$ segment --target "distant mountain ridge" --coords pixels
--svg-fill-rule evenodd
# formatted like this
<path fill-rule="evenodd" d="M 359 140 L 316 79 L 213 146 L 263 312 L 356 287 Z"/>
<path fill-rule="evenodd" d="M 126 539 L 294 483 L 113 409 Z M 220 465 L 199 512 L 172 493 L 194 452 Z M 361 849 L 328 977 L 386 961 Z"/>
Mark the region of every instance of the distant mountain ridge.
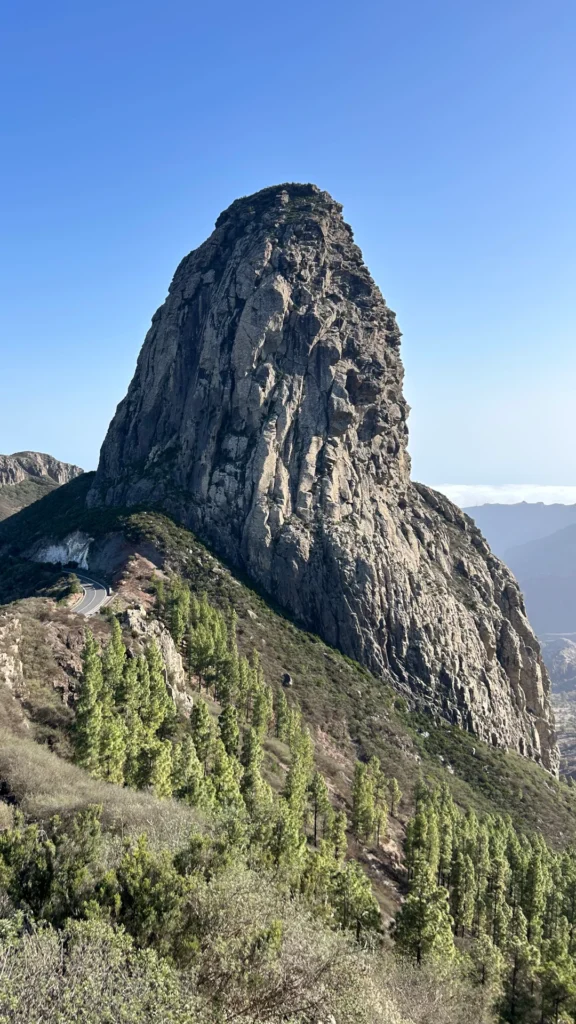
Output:
<path fill-rule="evenodd" d="M 80 467 L 60 461 L 50 455 L 43 453 L 25 451 L 7 455 L 0 455 L 0 521 L 14 514 L 57 487 L 70 481 L 84 472 Z"/>
<path fill-rule="evenodd" d="M 537 634 L 576 632 L 576 505 L 532 503 L 524 502 L 512 505 L 490 504 L 466 508 L 465 512 L 471 517 L 486 536 L 492 548 L 508 565 L 521 585 L 531 623 Z"/>
<path fill-rule="evenodd" d="M 524 502 L 510 504 L 491 503 L 467 507 L 462 510 L 473 519 L 481 531 L 487 538 L 493 551 L 506 562 L 509 549 L 535 541 L 548 536 L 572 524 L 576 524 L 576 505 L 534 503 Z"/>

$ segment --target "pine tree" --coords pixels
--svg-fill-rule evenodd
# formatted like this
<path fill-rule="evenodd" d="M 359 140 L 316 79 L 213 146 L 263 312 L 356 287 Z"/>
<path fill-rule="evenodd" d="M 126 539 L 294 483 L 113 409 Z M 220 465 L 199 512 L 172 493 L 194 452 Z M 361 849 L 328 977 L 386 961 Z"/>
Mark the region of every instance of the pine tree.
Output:
<path fill-rule="evenodd" d="M 216 683 L 216 699 L 224 706 L 228 704 L 236 704 L 238 697 L 239 675 L 239 656 L 236 637 L 236 628 L 237 618 L 236 613 L 232 610 L 226 631 L 226 644 L 227 648 L 225 657 L 219 668 Z"/>
<path fill-rule="evenodd" d="M 213 659 L 213 668 L 216 684 L 220 677 L 225 675 L 229 659 L 229 639 L 226 621 L 223 614 L 216 609 L 212 609 L 212 617 L 211 622 L 214 648 Z"/>
<path fill-rule="evenodd" d="M 188 587 L 181 578 L 176 576 L 170 581 L 168 601 L 168 623 L 171 635 L 177 647 L 180 648 L 187 629 L 190 612 L 190 592 Z"/>
<path fill-rule="evenodd" d="M 126 649 L 124 645 L 120 624 L 116 618 L 112 618 L 112 634 L 105 648 L 102 659 L 103 677 L 106 687 L 111 696 L 114 703 L 118 702 L 121 698 L 123 685 L 123 676 L 126 660 Z"/>
<path fill-rule="evenodd" d="M 173 772 L 172 759 L 172 743 L 168 739 L 163 740 L 153 739 L 149 744 L 145 752 L 143 776 L 143 784 L 150 787 L 158 798 L 166 798 L 172 796 L 172 776 Z"/>
<path fill-rule="evenodd" d="M 297 742 L 302 732 L 302 716 L 300 708 L 296 703 L 292 703 L 289 707 L 288 740 L 288 744 L 291 750 Z"/>
<path fill-rule="evenodd" d="M 239 731 L 236 708 L 232 704 L 228 704 L 224 708 L 218 719 L 219 730 L 221 739 L 228 755 L 238 757 Z"/>
<path fill-rule="evenodd" d="M 474 916 L 475 877 L 473 864 L 469 855 L 459 850 L 456 854 L 452 865 L 451 878 L 451 911 L 454 922 L 455 934 L 464 935 L 466 931 L 471 929 Z"/>
<path fill-rule="evenodd" d="M 266 736 L 273 717 L 273 702 L 272 691 L 264 682 L 257 686 L 254 693 L 252 709 L 252 725 L 256 730 L 262 740 Z"/>
<path fill-rule="evenodd" d="M 527 926 L 525 916 L 519 907 L 516 914 L 515 932 L 508 937 L 505 948 L 508 965 L 508 973 L 506 998 L 507 1006 L 507 1020 L 514 1024 L 529 1020 L 534 1006 L 534 989 L 533 982 L 535 969 L 537 965 L 537 954 L 535 948 L 527 941 Z"/>
<path fill-rule="evenodd" d="M 303 824 L 307 806 L 307 792 L 311 781 L 313 770 L 313 751 L 312 742 L 308 732 L 303 730 L 293 741 L 291 765 L 286 780 L 284 795 L 298 821 Z"/>
<path fill-rule="evenodd" d="M 541 1019 L 553 1021 L 558 1024 L 561 1010 L 567 1010 L 572 1019 L 576 1008 L 576 965 L 569 951 L 569 927 L 568 922 L 564 917 L 555 938 L 547 941 L 543 944 L 541 963 L 538 968 L 538 973 L 541 979 Z"/>
<path fill-rule="evenodd" d="M 80 683 L 80 693 L 77 705 L 74 737 L 75 743 L 75 761 L 93 775 L 98 775 L 100 760 L 100 747 L 102 723 L 102 711 L 101 698 L 103 685 L 102 666 L 99 649 L 92 633 L 87 631 L 82 657 L 83 668 Z"/>
<path fill-rule="evenodd" d="M 241 756 L 240 760 L 243 767 L 247 770 L 251 769 L 255 767 L 259 769 L 263 759 L 263 753 L 260 740 L 256 731 L 252 728 L 248 728 L 244 733 Z"/>
<path fill-rule="evenodd" d="M 216 741 L 214 745 L 212 769 L 210 778 L 214 789 L 215 798 L 219 806 L 226 808 L 239 808 L 244 805 L 239 785 L 239 773 L 235 771 L 235 765 L 239 767 L 238 763 L 234 758 L 229 756 L 221 739 Z"/>
<path fill-rule="evenodd" d="M 261 776 L 261 766 L 263 758 L 263 753 L 257 733 L 252 727 L 245 731 L 242 748 L 241 761 L 244 771 L 241 783 L 241 790 L 247 809 L 253 816 L 269 804 L 271 796 L 270 789 Z"/>
<path fill-rule="evenodd" d="M 397 813 L 402 798 L 402 794 L 397 779 L 393 777 L 389 781 L 390 812 L 394 818 Z"/>
<path fill-rule="evenodd" d="M 99 777 L 108 782 L 121 785 L 125 782 L 124 769 L 127 755 L 126 742 L 126 727 L 122 717 L 112 708 L 107 708 L 103 715 L 100 739 L 100 762 L 98 772 Z"/>
<path fill-rule="evenodd" d="M 374 833 L 375 815 L 374 792 L 374 784 L 367 765 L 357 761 L 355 768 L 353 784 L 352 797 L 353 806 L 352 811 L 352 827 L 356 837 L 366 842 L 370 841 Z"/>
<path fill-rule="evenodd" d="M 475 900 L 474 927 L 476 936 L 482 934 L 486 929 L 487 895 L 488 879 L 491 865 L 490 848 L 490 840 L 488 826 L 484 822 L 479 828 L 476 848 L 473 855 L 473 859 L 476 883 Z"/>
<path fill-rule="evenodd" d="M 425 812 L 427 819 L 427 839 L 426 854 L 428 863 L 434 877 L 438 878 L 440 858 L 440 836 L 438 812 L 432 800 L 429 800 L 426 807 Z"/>
<path fill-rule="evenodd" d="M 342 862 L 348 849 L 347 832 L 348 823 L 345 811 L 337 811 L 332 820 L 327 840 L 333 850 L 337 862 Z"/>
<path fill-rule="evenodd" d="M 366 930 L 377 930 L 380 926 L 380 913 L 378 905 L 374 897 L 370 883 L 357 861 L 348 861 L 333 877 L 331 896 L 331 902 L 334 908 L 337 922 L 344 928 L 354 929 L 357 940 L 360 940 L 362 932 Z"/>
<path fill-rule="evenodd" d="M 212 720 L 206 704 L 203 700 L 197 700 L 194 705 L 190 717 L 190 722 L 191 734 L 198 757 L 206 772 L 207 764 L 210 753 L 213 740 L 213 729 Z"/>
<path fill-rule="evenodd" d="M 327 814 L 330 808 L 330 804 L 326 782 L 321 773 L 315 771 L 310 782 L 309 789 L 313 821 L 313 837 L 314 845 L 318 846 L 318 826 L 319 820 L 322 816 Z"/>
<path fill-rule="evenodd" d="M 300 879 L 300 890 L 305 897 L 307 903 L 312 905 L 316 916 L 322 917 L 328 924 L 332 924 L 334 920 L 334 913 L 330 902 L 333 892 L 334 876 L 341 866 L 336 859 L 331 844 L 325 839 L 320 841 L 318 848 L 314 850 L 307 849 L 303 868 Z"/>
<path fill-rule="evenodd" d="M 382 838 L 386 832 L 388 817 L 388 783 L 382 769 L 380 762 L 377 757 L 372 757 L 369 762 L 368 767 L 368 775 L 372 785 L 374 810 L 373 819 L 373 827 L 372 831 L 375 836 L 377 846 L 379 846 Z"/>
<path fill-rule="evenodd" d="M 542 927 L 542 917 L 546 903 L 546 873 L 543 852 L 539 849 L 535 849 L 532 853 L 527 868 L 522 893 L 523 898 L 522 902 L 527 924 L 527 941 L 536 944 L 540 942 Z"/>
<path fill-rule="evenodd" d="M 573 851 L 568 851 L 563 855 L 561 867 L 561 876 L 563 880 L 563 887 L 562 912 L 568 923 L 568 949 L 571 956 L 574 956 L 576 952 L 576 859 Z"/>
<path fill-rule="evenodd" d="M 207 680 L 207 676 L 214 663 L 214 637 L 210 626 L 200 621 L 196 626 L 191 626 L 188 632 L 187 645 L 189 676 L 193 674 L 198 677 L 199 691 Z"/>
<path fill-rule="evenodd" d="M 137 658 L 127 658 L 123 675 L 119 712 L 123 718 L 125 745 L 124 780 L 126 785 L 133 787 L 138 785 L 140 769 L 140 753 L 145 740 L 145 730 L 140 717 L 140 702 L 141 698 L 139 668 Z"/>
<path fill-rule="evenodd" d="M 449 882 L 451 872 L 454 843 L 454 829 L 455 809 L 451 796 L 445 787 L 441 794 L 439 810 L 439 820 L 438 824 L 439 834 L 438 883 L 446 886 Z"/>
<path fill-rule="evenodd" d="M 450 917 L 447 891 L 435 883 L 435 874 L 427 864 L 421 861 L 415 865 L 409 893 L 396 917 L 394 936 L 398 949 L 403 953 L 413 958 L 418 964 L 429 958 L 447 959 L 453 956 L 455 951 L 452 932 L 452 922 Z"/>
<path fill-rule="evenodd" d="M 299 821 L 288 803 L 281 799 L 276 806 L 276 812 L 269 845 L 269 850 L 275 867 L 292 869 L 296 871 L 300 868 L 304 858 L 306 849 L 306 841 L 301 831 Z"/>
<path fill-rule="evenodd" d="M 472 970 L 471 979 L 475 987 L 475 995 L 479 1002 L 479 1019 L 483 1019 L 481 1015 L 481 1009 L 490 1010 L 501 1000 L 503 992 L 502 982 L 505 964 L 504 957 L 502 953 L 484 932 L 470 945 L 469 954 Z"/>
<path fill-rule="evenodd" d="M 174 795 L 193 806 L 202 806 L 204 802 L 204 771 L 197 754 L 195 746 L 191 736 L 186 736 L 182 742 L 174 746 L 172 761 L 172 790 Z"/>
<path fill-rule="evenodd" d="M 174 706 L 166 687 L 166 672 L 161 653 L 156 642 L 152 641 L 146 649 L 146 658 L 149 674 L 149 698 L 145 716 L 142 716 L 144 723 L 153 735 L 157 733 L 165 723 L 170 723 L 174 717 Z"/>
<path fill-rule="evenodd" d="M 240 656 L 238 664 L 237 707 L 242 721 L 249 721 L 251 714 L 251 707 L 252 677 L 253 673 L 249 661 L 245 656 Z"/>
<path fill-rule="evenodd" d="M 285 694 L 283 690 L 279 690 L 276 695 L 275 704 L 275 734 L 278 739 L 283 742 L 287 741 L 289 737 L 289 727 L 290 723 L 289 706 Z"/>
<path fill-rule="evenodd" d="M 499 947 L 503 947 L 506 940 L 511 915 L 507 900 L 508 885 L 510 876 L 510 868 L 505 855 L 505 839 L 500 828 L 495 827 L 490 834 L 490 864 L 487 882 L 485 902 L 487 931 L 494 943 Z"/>
<path fill-rule="evenodd" d="M 406 864 L 409 880 L 413 875 L 416 867 L 421 863 L 428 863 L 429 843 L 428 839 L 429 825 L 429 818 L 426 805 L 421 800 L 417 805 L 416 813 L 407 824 L 405 846 Z"/>

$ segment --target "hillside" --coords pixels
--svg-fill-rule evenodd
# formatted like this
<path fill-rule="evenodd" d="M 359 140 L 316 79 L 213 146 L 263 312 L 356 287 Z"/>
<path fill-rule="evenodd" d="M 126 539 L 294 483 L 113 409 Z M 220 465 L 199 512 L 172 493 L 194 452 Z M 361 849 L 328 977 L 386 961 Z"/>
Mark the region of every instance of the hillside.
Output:
<path fill-rule="evenodd" d="M 20 452 L 10 456 L 0 456 L 0 520 L 4 519 L 44 496 L 56 487 L 68 482 L 83 472 L 80 468 L 57 460 L 48 455 L 34 452 Z"/>
<path fill-rule="evenodd" d="M 429 1007 L 444 1024 L 486 1024 L 515 1017 L 493 1017 L 492 1008 L 501 983 L 506 1008 L 514 998 L 507 967 L 486 987 L 470 989 L 472 968 L 447 959 L 436 967 L 438 954 L 453 945 L 448 918 L 435 919 L 430 941 L 438 950 L 415 975 L 409 962 L 399 964 L 389 951 L 394 919 L 407 952 L 414 951 L 413 932 L 402 908 L 418 897 L 412 859 L 414 821 L 448 813 L 454 820 L 455 836 L 464 835 L 458 822 L 486 821 L 478 835 L 494 835 L 496 866 L 501 835 L 526 850 L 522 869 L 529 878 L 531 843 L 549 843 L 547 875 L 551 886 L 567 846 L 576 840 L 576 791 L 521 755 L 489 746 L 436 716 L 419 714 L 386 680 L 375 676 L 287 618 L 179 524 L 152 510 L 87 510 L 84 497 L 94 478 L 87 473 L 0 525 L 0 554 L 11 542 L 12 554 L 0 562 L 0 601 L 12 598 L 0 608 L 0 674 L 5 682 L 0 705 L 0 769 L 4 826 L 10 826 L 13 805 L 42 827 L 38 858 L 53 832 L 52 816 L 57 814 L 57 866 L 66 849 L 83 851 L 82 829 L 88 828 L 93 901 L 104 899 L 103 877 L 117 877 L 121 903 L 116 915 L 135 945 L 125 968 L 133 979 L 139 949 L 169 951 L 173 971 L 170 1005 L 176 1024 L 187 1024 L 201 1002 L 207 1020 L 219 1019 L 214 986 L 223 984 L 230 1013 L 243 1001 L 248 1020 L 281 1021 L 287 1005 L 297 1007 L 302 1024 L 312 1024 L 330 1007 L 345 1024 L 361 1020 L 394 1024 L 430 1024 Z M 314 766 L 326 781 L 331 807 L 348 817 L 347 860 L 329 868 L 329 877 L 346 882 L 344 918 L 338 881 L 326 893 L 308 819 L 306 860 L 296 876 L 305 895 L 285 896 L 296 866 L 271 871 L 260 821 L 245 854 L 238 822 L 213 820 L 207 810 L 92 778 L 73 764 L 86 620 L 73 612 L 57 567 L 26 561 L 25 552 L 41 555 L 47 542 L 63 546 L 78 535 L 92 536 L 90 569 L 115 587 L 113 607 L 89 622 L 99 647 L 109 645 L 114 622 L 119 623 L 132 660 L 152 639 L 159 643 L 179 715 L 176 738 L 185 736 L 190 709 L 203 702 L 215 727 L 224 708 L 213 692 L 198 696 L 198 678 L 190 677 L 157 608 L 159 594 L 182 578 L 196 596 L 206 595 L 210 606 L 237 615 L 236 635 L 240 654 L 258 653 L 264 678 L 276 696 L 286 693 L 290 707 L 300 706 L 314 744 Z M 81 1000 L 82 961 L 110 979 L 101 999 L 116 998 L 118 954 L 107 952 L 116 932 L 89 932 L 74 892 L 68 897 L 77 919 L 72 931 L 53 936 L 66 947 L 63 998 Z M 361 837 L 354 831 L 358 758 L 397 780 L 402 795 L 381 836 Z M 273 731 L 263 738 L 262 776 L 280 801 L 295 763 L 289 745 Z M 259 989 L 232 938 L 240 929 L 242 950 L 256 922 L 262 936 L 280 920 L 284 937 L 273 960 L 257 966 Z M 132 908 L 136 855 L 164 888 L 156 891 L 165 924 L 154 931 Z M 180 940 L 191 926 L 195 937 L 209 907 L 215 948 L 205 941 L 192 959 L 204 980 L 185 981 L 189 955 Z M 126 999 L 159 999 L 159 989 L 141 964 Z M 186 898 L 182 873 L 194 881 L 193 924 L 175 910 Z M 521 989 L 533 1003 L 541 998 L 539 975 L 526 974 Z M 298 996 L 292 987 L 277 996 L 277 969 L 296 979 Z M 55 984 L 46 951 L 27 950 L 26 957 L 41 956 L 47 984 Z M 58 921 L 51 899 L 33 904 L 50 921 Z M 23 984 L 17 991 L 25 1022 L 32 994 Z M 339 919 L 366 939 L 355 949 Z M 370 880 L 371 895 L 353 874 L 357 862 Z M 84 817 L 96 803 L 102 806 L 101 826 Z M 462 944 L 465 951 L 485 949 L 472 935 Z M 153 849 L 149 855 L 136 837 L 144 830 Z M 320 969 L 327 981 L 319 988 L 310 980 Z M 122 858 L 118 836 L 134 846 Z M 64 860 L 60 869 L 68 880 L 77 877 Z M 57 873 L 53 883 L 61 901 L 63 878 Z M 358 925 L 354 908 L 361 897 L 364 909 Z M 194 1003 L 181 1002 L 183 991 L 195 992 Z M 180 894 L 176 903 L 163 903 L 169 891 Z M 14 883 L 11 891 L 19 906 L 23 893 Z M 84 961 L 74 959 L 80 934 Z M 461 855 L 454 838 L 454 865 Z M 455 900 L 458 890 L 446 881 Z"/>
<path fill-rule="evenodd" d="M 13 601 L 30 594 L 49 594 L 59 578 L 56 568 L 34 563 L 20 557 L 26 552 L 38 552 L 46 540 L 46 522 L 51 524 L 50 543 L 81 533 L 92 537 L 90 570 L 114 586 L 137 606 L 142 602 L 156 568 L 168 568 L 182 574 L 197 593 L 204 592 L 222 607 L 233 605 L 239 616 L 239 644 L 258 648 L 269 681 L 277 686 L 286 672 L 292 677 L 294 691 L 310 724 L 326 732 L 327 742 L 351 763 L 358 752 L 367 757 L 376 752 L 389 772 L 397 775 L 402 788 L 409 793 L 423 768 L 435 779 L 446 779 L 462 805 L 510 813 L 522 824 L 541 829 L 555 843 L 573 831 L 572 815 L 576 807 L 571 791 L 530 762 L 511 751 L 498 750 L 453 727 L 434 714 L 424 715 L 396 692 L 392 682 L 375 676 L 287 618 L 239 574 L 216 558 L 188 531 L 159 512 L 86 509 L 85 496 L 93 477 L 87 473 L 0 526 L 0 601 Z M 85 623 L 76 619 L 76 634 L 81 634 Z M 35 607 L 25 602 L 11 608 Z M 13 554 L 4 555 L 10 543 Z M 69 643 L 62 646 L 69 657 Z M 63 678 L 59 688 L 67 688 Z"/>

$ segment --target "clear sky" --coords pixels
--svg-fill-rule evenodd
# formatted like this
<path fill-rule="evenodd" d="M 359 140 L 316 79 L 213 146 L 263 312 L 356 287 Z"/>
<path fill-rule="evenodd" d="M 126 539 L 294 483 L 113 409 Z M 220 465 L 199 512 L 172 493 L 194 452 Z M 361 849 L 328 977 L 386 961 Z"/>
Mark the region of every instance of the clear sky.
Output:
<path fill-rule="evenodd" d="M 415 477 L 433 484 L 576 484 L 575 201 L 576 7 L 573 0 L 395 0 L 258 2 L 197 4 L 188 0 L 98 0 L 94 3 L 30 0 L 24 4 L 4 4 L 0 20 L 0 95 L 3 151 L 0 166 L 0 453 L 35 448 L 92 469 L 111 414 L 125 391 L 151 315 L 163 299 L 177 262 L 209 233 L 219 212 L 238 196 L 281 181 L 314 181 L 342 202 L 372 273 L 400 318 Z"/>

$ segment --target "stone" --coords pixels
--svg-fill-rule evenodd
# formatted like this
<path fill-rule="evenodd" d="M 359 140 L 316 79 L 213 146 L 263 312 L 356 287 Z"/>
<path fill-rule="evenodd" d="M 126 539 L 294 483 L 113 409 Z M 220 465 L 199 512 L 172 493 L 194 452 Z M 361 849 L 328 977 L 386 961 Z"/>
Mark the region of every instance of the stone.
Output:
<path fill-rule="evenodd" d="M 160 504 L 230 564 L 237 567 L 298 622 L 390 682 L 415 705 L 484 739 L 531 757 L 555 773 L 558 763 L 547 673 L 516 582 L 469 518 L 441 494 L 411 480 L 399 328 L 367 269 L 337 202 L 313 185 L 284 184 L 236 201 L 219 217 L 212 236 L 178 265 L 167 299 L 154 316 L 127 393 L 110 425 L 89 499 L 90 506 Z"/>

